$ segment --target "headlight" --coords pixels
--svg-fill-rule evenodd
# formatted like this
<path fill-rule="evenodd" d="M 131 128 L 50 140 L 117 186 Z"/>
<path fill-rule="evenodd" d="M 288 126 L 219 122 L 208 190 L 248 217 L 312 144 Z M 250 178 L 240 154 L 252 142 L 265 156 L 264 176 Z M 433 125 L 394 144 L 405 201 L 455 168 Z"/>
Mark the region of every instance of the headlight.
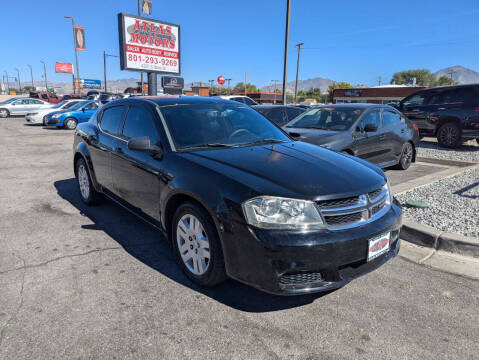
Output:
<path fill-rule="evenodd" d="M 314 202 L 310 201 L 275 197 L 266 196 L 262 196 L 247 201 L 242 204 L 243 210 L 248 224 L 265 229 L 315 229 L 324 227 L 324 223 L 318 210 Z"/>
<path fill-rule="evenodd" d="M 62 115 L 58 114 L 54 114 L 56 115 L 52 115 L 51 118 L 56 119 L 60 117 Z"/>
<path fill-rule="evenodd" d="M 387 180 L 385 185 L 384 186 L 385 190 L 386 189 L 388 193 L 387 197 L 388 196 L 389 203 L 392 204 L 393 200 L 393 194 L 388 180 Z"/>
<path fill-rule="evenodd" d="M 26 116 L 31 116 L 36 115 L 39 113 L 27 113 Z"/>

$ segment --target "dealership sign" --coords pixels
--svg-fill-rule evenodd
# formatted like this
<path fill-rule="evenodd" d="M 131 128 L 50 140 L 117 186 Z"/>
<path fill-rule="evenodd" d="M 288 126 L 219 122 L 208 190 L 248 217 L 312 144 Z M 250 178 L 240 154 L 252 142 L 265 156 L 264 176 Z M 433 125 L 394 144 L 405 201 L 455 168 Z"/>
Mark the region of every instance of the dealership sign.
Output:
<path fill-rule="evenodd" d="M 62 73 L 73 74 L 73 65 L 70 63 L 62 63 L 56 62 L 55 65 L 55 72 L 58 73 Z"/>
<path fill-rule="evenodd" d="M 126 70 L 152 72 L 166 74 L 180 74 L 180 29 L 179 25 L 172 24 L 161 21 L 121 13 L 118 15 L 120 50 L 120 61 L 122 70 Z"/>
<path fill-rule="evenodd" d="M 97 89 L 101 89 L 101 82 L 100 80 L 86 79 L 80 79 L 80 88 L 86 88 Z"/>

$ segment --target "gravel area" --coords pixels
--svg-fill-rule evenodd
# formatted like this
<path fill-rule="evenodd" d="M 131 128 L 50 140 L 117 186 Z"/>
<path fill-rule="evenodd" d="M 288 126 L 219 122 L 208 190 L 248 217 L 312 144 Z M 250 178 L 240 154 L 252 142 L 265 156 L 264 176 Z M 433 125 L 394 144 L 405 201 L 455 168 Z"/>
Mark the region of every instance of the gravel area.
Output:
<path fill-rule="evenodd" d="M 415 189 L 397 196 L 400 202 L 404 203 L 409 200 L 418 200 L 427 202 L 430 206 L 425 209 L 403 207 L 405 217 L 426 225 L 451 233 L 458 233 L 467 236 L 479 237 L 479 168 L 473 168 L 452 177 L 443 179 L 426 186 Z M 479 158 L 479 150 L 475 155 Z"/>
<path fill-rule="evenodd" d="M 467 142 L 457 149 L 451 149 L 443 148 L 439 146 L 434 138 L 424 138 L 421 142 L 418 148 L 418 156 L 423 157 L 442 159 L 463 161 L 470 162 L 479 162 L 479 144 L 474 140 L 469 141 Z"/>

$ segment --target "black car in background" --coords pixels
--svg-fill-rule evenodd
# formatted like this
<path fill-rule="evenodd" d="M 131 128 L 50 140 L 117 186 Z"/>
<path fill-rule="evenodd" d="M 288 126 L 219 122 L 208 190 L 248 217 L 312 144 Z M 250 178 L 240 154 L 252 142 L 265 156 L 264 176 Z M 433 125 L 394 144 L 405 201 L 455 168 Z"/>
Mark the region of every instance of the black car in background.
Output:
<path fill-rule="evenodd" d="M 436 136 L 439 144 L 444 147 L 452 148 L 456 148 L 461 145 L 464 140 L 476 139 L 479 145 L 479 84 L 467 85 L 440 87 L 425 89 L 410 95 L 401 101 L 397 107 L 400 111 L 412 121 L 418 125 L 421 136 Z"/>
<path fill-rule="evenodd" d="M 350 154 L 364 159 L 374 163 L 381 167 L 396 166 L 401 169 L 406 170 L 415 159 L 416 155 L 416 148 L 420 141 L 417 127 L 398 111 L 389 105 L 363 104 L 353 103 L 355 104 L 338 104 L 315 107 L 303 113 L 284 127 L 287 132 L 296 139 L 325 147 L 329 149 Z"/>
<path fill-rule="evenodd" d="M 285 105 L 254 105 L 251 107 L 257 111 L 268 119 L 272 121 L 281 126 L 292 120 L 299 115 L 307 110 L 301 107 L 295 106 Z"/>
<path fill-rule="evenodd" d="M 246 105 L 217 98 L 187 97 L 143 97 L 118 100 L 106 104 L 86 123 L 79 124 L 73 137 L 74 167 L 81 198 L 86 204 L 92 204 L 103 194 L 133 211 L 162 229 L 171 242 L 180 267 L 191 280 L 203 286 L 212 286 L 230 277 L 268 292 L 280 294 L 297 294 L 333 289 L 344 285 L 352 279 L 377 268 L 398 253 L 402 210 L 392 196 L 385 174 L 377 166 L 357 158 L 293 140 L 277 126 Z"/>

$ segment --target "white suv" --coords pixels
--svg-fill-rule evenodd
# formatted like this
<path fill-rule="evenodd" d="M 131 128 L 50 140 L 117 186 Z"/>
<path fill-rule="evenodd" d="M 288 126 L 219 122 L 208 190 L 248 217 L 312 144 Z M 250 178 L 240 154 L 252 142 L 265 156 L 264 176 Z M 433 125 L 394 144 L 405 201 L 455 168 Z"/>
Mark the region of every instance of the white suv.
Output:
<path fill-rule="evenodd" d="M 242 103 L 243 103 L 249 106 L 255 105 L 259 105 L 256 102 L 247 96 L 237 95 L 219 95 L 218 97 L 223 99 L 236 101 Z"/>

